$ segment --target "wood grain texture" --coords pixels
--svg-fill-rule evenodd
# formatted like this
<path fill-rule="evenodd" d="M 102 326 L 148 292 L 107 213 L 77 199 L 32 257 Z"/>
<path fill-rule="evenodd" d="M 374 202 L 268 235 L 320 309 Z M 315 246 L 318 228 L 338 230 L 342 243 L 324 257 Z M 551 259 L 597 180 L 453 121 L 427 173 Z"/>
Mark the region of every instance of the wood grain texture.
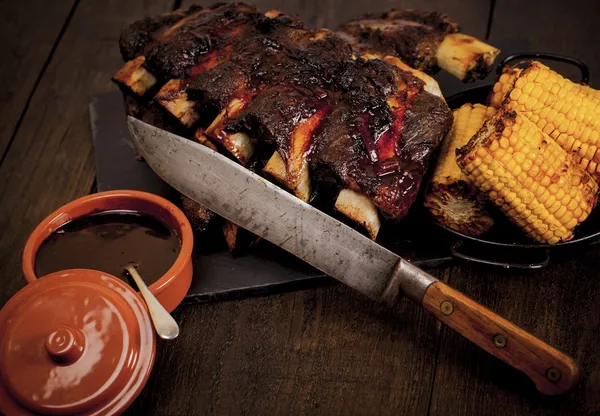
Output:
<path fill-rule="evenodd" d="M 427 289 L 422 301 L 423 307 L 442 322 L 489 353 L 528 375 L 536 385 L 539 391 L 548 395 L 562 394 L 572 389 L 578 380 L 579 370 L 573 359 L 531 335 L 507 320 L 499 316 L 443 283 L 437 281 Z"/>
<path fill-rule="evenodd" d="M 40 2 L 33 0 L 5 1 L 0 3 L 0 54 L 2 61 L 0 68 L 0 132 L 0 157 L 4 153 L 21 115 L 25 109 L 27 101 L 34 88 L 35 83 L 45 64 L 74 3 L 74 0 L 58 0 L 50 2 Z"/>
<path fill-rule="evenodd" d="M 89 95 L 114 88 L 110 80 L 110 75 L 121 63 L 118 47 L 118 35 L 131 20 L 168 10 L 172 7 L 172 1 L 132 1 L 124 2 L 116 1 L 82 1 L 78 6 L 33 97 L 12 145 L 0 169 L 0 230 L 0 275 L 3 279 L 0 295 L 0 304 L 4 304 L 9 297 L 25 284 L 21 274 L 20 257 L 26 239 L 38 222 L 55 209 L 67 202 L 88 193 L 94 178 L 92 143 L 88 112 Z"/>
<path fill-rule="evenodd" d="M 181 336 L 173 342 L 159 342 L 156 363 L 148 385 L 126 414 L 192 415 L 197 414 L 269 415 L 273 414 L 326 415 L 345 414 L 398 414 L 424 415 L 428 407 L 439 327 L 435 321 L 415 305 L 407 301 L 390 310 L 344 286 L 336 285 L 331 287 L 229 302 L 181 307 L 174 312 L 181 329 Z"/>
<path fill-rule="evenodd" d="M 432 398 L 431 415 L 466 414 L 490 415 L 495 414 L 519 415 L 532 414 L 557 415 L 585 415 L 598 414 L 600 409 L 600 295 L 597 275 L 600 264 L 598 247 L 585 249 L 580 249 L 561 258 L 555 256 L 547 268 L 534 272 L 523 272 L 462 265 L 452 269 L 450 283 L 455 288 L 477 300 L 534 335 L 574 358 L 581 370 L 580 380 L 575 389 L 564 396 L 550 398 L 536 392 L 533 384 L 526 376 L 487 354 L 452 331 L 444 328 L 436 370 L 436 380 Z"/>

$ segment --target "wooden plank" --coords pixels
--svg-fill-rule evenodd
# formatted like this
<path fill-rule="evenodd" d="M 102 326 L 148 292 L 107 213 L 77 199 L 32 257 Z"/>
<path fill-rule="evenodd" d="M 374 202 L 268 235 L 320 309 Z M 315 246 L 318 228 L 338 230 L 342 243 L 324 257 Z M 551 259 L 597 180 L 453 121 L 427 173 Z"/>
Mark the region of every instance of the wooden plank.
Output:
<path fill-rule="evenodd" d="M 248 414 L 252 415 L 287 414 L 315 415 L 388 413 L 421 415 L 427 413 L 437 335 L 440 327 L 410 301 L 404 300 L 393 309 L 388 310 L 346 287 L 338 285 L 331 287 L 239 301 L 181 307 L 174 313 L 181 326 L 181 335 L 176 341 L 159 343 L 153 374 L 138 400 L 130 408 L 126 414 Z"/>
<path fill-rule="evenodd" d="M 118 37 L 123 28 L 132 20 L 169 10 L 172 6 L 172 0 L 115 2 L 82 1 L 77 8 L 69 25 L 31 101 L 20 128 L 0 170 L 0 230 L 0 274 L 3 278 L 0 300 L 1 305 L 19 288 L 25 284 L 21 274 L 20 255 L 27 237 L 40 220 L 61 205 L 89 192 L 94 176 L 91 136 L 88 113 L 88 102 L 91 94 L 115 88 L 110 81 L 111 74 L 122 62 L 118 47 Z"/>
<path fill-rule="evenodd" d="M 562 259 L 554 259 L 546 269 L 532 273 L 475 267 L 460 267 L 452 270 L 450 281 L 451 285 L 480 301 L 574 358 L 580 364 L 582 371 L 580 384 L 573 392 L 560 399 L 551 399 L 536 392 L 532 383 L 523 375 L 481 351 L 449 330 L 443 330 L 431 407 L 431 415 L 466 414 L 596 414 L 600 412 L 598 393 L 600 386 L 600 284 L 597 278 L 599 250 L 597 246 L 575 250 Z M 503 55 L 521 51 L 538 51 L 571 55 L 583 60 L 591 67 L 592 81 L 600 79 L 600 64 L 595 56 L 600 35 L 596 19 L 600 11 L 598 2 L 592 0 L 579 2 L 569 9 L 563 2 L 545 2 L 543 7 L 535 3 L 506 0 L 497 3 L 491 30 L 490 42 L 503 49 Z M 578 72 L 564 66 L 557 65 L 557 69 L 574 78 Z"/>
<path fill-rule="evenodd" d="M 516 415 L 533 414 L 599 414 L 600 403 L 598 399 L 600 366 L 600 285 L 597 276 L 599 251 L 597 246 L 587 250 L 581 249 L 566 258 L 553 260 L 546 270 L 528 273 L 478 267 L 462 267 L 453 269 L 450 282 L 456 288 L 484 303 L 491 308 L 575 359 L 581 367 L 581 380 L 572 392 L 558 399 L 540 395 L 527 377 L 480 350 L 451 331 L 443 329 L 437 366 L 435 388 L 432 396 L 431 415 L 466 414 L 512 414 Z"/>
<path fill-rule="evenodd" d="M 74 0 L 58 0 L 50 2 L 38 2 L 30 0 L 22 1 L 6 1 L 0 3 L 0 56 L 4 57 L 0 70 L 0 130 L 0 158 L 4 154 L 37 80 L 45 64 L 74 4 Z"/>
<path fill-rule="evenodd" d="M 497 2 L 490 34 L 490 41 L 497 44 L 503 51 L 502 57 L 509 53 L 522 52 L 545 52 L 569 55 L 584 61 L 590 68 L 592 83 L 596 88 L 600 87 L 600 61 L 597 56 L 598 48 L 600 41 L 600 25 L 598 25 L 598 16 L 600 16 L 600 3 L 596 0 L 581 0 L 568 5 L 559 0 L 550 0 L 541 4 L 534 2 L 524 2 L 517 0 L 503 0 Z M 558 65 L 557 68 L 564 70 L 566 75 L 576 78 L 579 73 L 566 66 Z"/>

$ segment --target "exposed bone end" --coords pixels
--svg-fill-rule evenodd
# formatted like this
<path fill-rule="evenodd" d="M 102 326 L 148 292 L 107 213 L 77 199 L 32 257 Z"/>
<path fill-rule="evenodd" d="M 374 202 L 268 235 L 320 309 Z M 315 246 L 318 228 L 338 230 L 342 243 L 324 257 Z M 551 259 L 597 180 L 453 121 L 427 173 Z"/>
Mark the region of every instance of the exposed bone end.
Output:
<path fill-rule="evenodd" d="M 268 11 L 264 14 L 266 18 L 273 19 L 274 19 L 284 14 L 284 13 L 278 10 L 274 9 Z"/>
<path fill-rule="evenodd" d="M 153 99 L 162 106 L 185 126 L 190 127 L 199 119 L 199 115 L 195 109 L 195 102 L 188 99 L 188 95 L 185 91 L 185 81 L 178 79 L 174 79 L 167 82 L 159 91 Z"/>
<path fill-rule="evenodd" d="M 261 238 L 229 221 L 225 221 L 222 227 L 223 234 L 224 236 L 230 252 L 233 256 L 238 256 L 257 243 Z"/>
<path fill-rule="evenodd" d="M 314 35 L 309 38 L 310 41 L 315 41 L 323 39 L 331 34 L 332 32 L 331 30 L 324 28 L 320 28 L 315 31 Z"/>
<path fill-rule="evenodd" d="M 226 220 L 222 227 L 223 233 L 230 252 L 231 252 L 235 249 L 238 231 L 239 231 L 239 226 Z"/>
<path fill-rule="evenodd" d="M 183 211 L 190 222 L 194 231 L 199 232 L 204 232 L 210 228 L 213 223 L 219 219 L 217 215 L 200 204 L 184 195 L 181 195 L 182 207 Z"/>
<path fill-rule="evenodd" d="M 278 182 L 283 185 L 288 186 L 288 179 L 286 167 L 285 163 L 283 159 L 279 153 L 276 150 L 268 161 L 263 168 L 263 172 L 271 176 Z"/>
<path fill-rule="evenodd" d="M 278 182 L 294 192 L 296 196 L 306 202 L 309 200 L 311 192 L 311 185 L 309 173 L 308 164 L 303 165 L 303 169 L 299 170 L 297 179 L 293 184 L 289 178 L 289 172 L 284 160 L 276 150 L 263 168 L 263 172 L 270 175 L 272 177 Z"/>
<path fill-rule="evenodd" d="M 152 74 L 144 67 L 145 58 L 143 55 L 125 63 L 113 76 L 113 81 L 131 91 L 139 96 L 143 96 L 155 85 L 157 81 L 156 77 Z"/>
<path fill-rule="evenodd" d="M 243 100 L 233 99 L 217 116 L 206 130 L 205 134 L 223 145 L 242 165 L 246 165 L 254 154 L 255 147 L 250 138 L 246 133 L 241 132 L 231 133 L 224 130 L 226 122 L 231 118 L 239 114 L 244 108 L 246 104 Z"/>
<path fill-rule="evenodd" d="M 240 163 L 245 166 L 249 161 L 254 153 L 255 148 L 253 143 L 248 135 L 244 133 L 239 132 L 237 133 L 228 134 L 225 138 L 223 142 L 225 146 Z"/>
<path fill-rule="evenodd" d="M 339 194 L 334 205 L 336 210 L 353 221 L 357 223 L 366 229 L 371 239 L 375 240 L 381 226 L 378 210 L 371 200 L 364 195 L 350 189 L 342 189 Z"/>
<path fill-rule="evenodd" d="M 485 78 L 489 73 L 497 56 L 499 55 L 500 50 L 473 37 L 462 33 L 456 33 L 447 35 L 438 47 L 436 55 L 439 66 L 464 82 L 472 82 L 476 80 Z"/>
<path fill-rule="evenodd" d="M 321 124 L 331 109 L 327 106 L 321 108 L 308 118 L 296 126 L 292 134 L 290 142 L 290 149 L 287 160 L 287 175 L 289 187 L 299 199 L 308 202 L 311 194 L 311 182 L 307 157 L 311 150 L 312 140 L 313 135 L 316 130 Z"/>
<path fill-rule="evenodd" d="M 305 162 L 302 164 L 302 168 L 292 188 L 296 196 L 304 202 L 308 202 L 310 198 L 311 192 L 311 184 L 309 172 L 308 164 L 309 163 Z"/>
<path fill-rule="evenodd" d="M 404 71 L 410 72 L 414 76 L 424 82 L 424 90 L 438 97 L 443 98 L 441 90 L 438 83 L 434 78 L 423 72 L 415 69 L 409 66 L 402 61 L 398 58 L 394 56 L 386 56 L 382 59 L 388 63 L 395 66 Z"/>
<path fill-rule="evenodd" d="M 215 151 L 218 151 L 216 146 L 204 135 L 203 130 L 204 129 L 198 129 L 194 134 L 194 139 L 205 146 Z"/>
<path fill-rule="evenodd" d="M 227 120 L 227 107 L 226 109 L 221 110 L 214 120 L 211 123 L 205 131 L 207 135 L 212 137 L 216 137 L 222 129 L 224 125 Z"/>

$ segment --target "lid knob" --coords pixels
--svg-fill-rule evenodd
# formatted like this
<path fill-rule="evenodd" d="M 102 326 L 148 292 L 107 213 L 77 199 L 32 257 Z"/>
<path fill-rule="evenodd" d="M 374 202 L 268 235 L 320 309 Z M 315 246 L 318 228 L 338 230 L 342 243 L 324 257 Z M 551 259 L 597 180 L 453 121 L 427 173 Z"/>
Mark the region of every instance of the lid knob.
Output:
<path fill-rule="evenodd" d="M 61 326 L 47 336 L 45 343 L 46 350 L 53 361 L 59 364 L 71 364 L 78 360 L 83 353 L 85 345 L 85 335 L 81 329 L 65 326 Z"/>

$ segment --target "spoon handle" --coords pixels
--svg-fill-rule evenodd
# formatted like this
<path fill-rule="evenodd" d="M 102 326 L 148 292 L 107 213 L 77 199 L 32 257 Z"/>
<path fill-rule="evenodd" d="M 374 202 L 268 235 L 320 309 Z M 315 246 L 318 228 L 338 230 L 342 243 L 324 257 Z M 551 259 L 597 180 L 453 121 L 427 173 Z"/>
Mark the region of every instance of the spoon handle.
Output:
<path fill-rule="evenodd" d="M 151 292 L 133 265 L 129 265 L 124 268 L 131 276 L 137 285 L 141 294 L 145 301 L 147 306 L 156 331 L 160 338 L 170 340 L 176 338 L 179 334 L 179 328 L 177 323 L 174 319 Z"/>

